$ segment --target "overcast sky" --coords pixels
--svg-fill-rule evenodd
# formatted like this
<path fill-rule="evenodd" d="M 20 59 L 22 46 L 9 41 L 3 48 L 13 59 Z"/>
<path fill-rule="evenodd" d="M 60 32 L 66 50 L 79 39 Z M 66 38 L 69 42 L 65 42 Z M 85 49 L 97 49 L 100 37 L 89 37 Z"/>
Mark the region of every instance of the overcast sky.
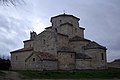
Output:
<path fill-rule="evenodd" d="M 23 47 L 23 43 L 22 41 L 29 39 L 29 35 L 30 31 L 35 31 L 38 33 L 39 33 L 44 30 L 44 28 L 49 26 L 51 25 L 50 21 L 50 17 L 64 13 L 64 9 L 66 14 L 70 14 L 80 18 L 80 26 L 84 27 L 85 29 L 85 38 L 95 41 L 102 45 L 107 47 L 107 60 L 110 61 L 120 58 L 120 0 L 25 0 L 26 3 L 20 4 L 22 5 L 18 4 L 17 6 L 0 6 L 0 56 L 6 55 L 4 56 L 7 56 L 11 54 L 9 52 Z"/>

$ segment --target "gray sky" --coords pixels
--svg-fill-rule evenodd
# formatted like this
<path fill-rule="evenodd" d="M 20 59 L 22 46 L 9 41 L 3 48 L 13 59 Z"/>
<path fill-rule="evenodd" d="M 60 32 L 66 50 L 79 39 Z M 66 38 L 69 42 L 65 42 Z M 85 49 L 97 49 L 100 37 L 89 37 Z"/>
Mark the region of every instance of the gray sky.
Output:
<path fill-rule="evenodd" d="M 35 31 L 38 33 L 39 33 L 44 30 L 44 28 L 49 26 L 51 25 L 50 21 L 50 17 L 61 14 L 64 12 L 65 9 L 66 14 L 69 14 L 74 15 L 80 18 L 80 26 L 82 26 L 86 29 L 85 32 L 85 38 L 95 41 L 102 45 L 107 47 L 107 57 L 108 61 L 111 61 L 115 59 L 120 58 L 120 26 L 119 28 L 120 22 L 120 0 L 25 0 L 26 2 L 26 4 L 19 5 L 15 7 L 13 6 L 5 7 L 7 6 L 0 6 L 0 56 L 7 55 L 5 56 L 10 55 L 10 51 L 18 49 L 23 47 L 23 42 L 21 41 L 29 39 L 29 32 L 34 30 Z"/>

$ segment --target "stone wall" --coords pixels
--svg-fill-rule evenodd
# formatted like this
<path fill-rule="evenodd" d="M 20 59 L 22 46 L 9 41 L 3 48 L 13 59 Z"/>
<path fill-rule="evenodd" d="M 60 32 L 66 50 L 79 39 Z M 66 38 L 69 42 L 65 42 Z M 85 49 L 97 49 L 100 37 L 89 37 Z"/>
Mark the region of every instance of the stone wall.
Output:
<path fill-rule="evenodd" d="M 76 69 L 95 69 L 92 67 L 91 60 L 92 59 L 76 59 Z"/>
<path fill-rule="evenodd" d="M 53 32 L 45 31 L 43 32 L 36 37 L 34 43 L 34 51 L 47 52 L 48 52 L 57 56 L 57 52 L 56 47 L 57 46 L 55 42 L 56 42 L 55 39 L 54 33 Z"/>
<path fill-rule="evenodd" d="M 75 18 L 70 16 L 64 16 L 64 19 L 63 16 L 58 17 L 54 18 L 51 20 L 53 29 L 55 29 L 56 28 L 59 33 L 65 34 L 69 36 L 69 38 L 71 38 L 75 36 L 76 35 L 81 36 L 79 37 L 84 37 L 84 30 L 83 29 L 79 27 L 79 24 L 78 19 Z M 70 24 L 70 25 L 69 26 L 69 24 Z"/>
<path fill-rule="evenodd" d="M 12 53 L 11 56 L 11 64 L 12 70 L 25 70 L 25 60 L 31 53 L 32 55 L 32 51 L 26 51 L 28 52 L 24 52 Z"/>
<path fill-rule="evenodd" d="M 30 41 L 25 41 L 24 44 L 24 48 L 28 48 L 33 47 L 33 41 L 32 40 Z"/>
<path fill-rule="evenodd" d="M 75 69 L 75 53 L 69 52 L 58 52 L 58 65 L 60 70 L 71 70 Z"/>
<path fill-rule="evenodd" d="M 69 45 L 71 48 L 72 49 L 77 53 L 84 53 L 84 48 L 83 47 L 89 43 L 86 41 L 73 41 L 69 43 Z"/>
<path fill-rule="evenodd" d="M 89 50 L 85 50 L 85 53 L 91 57 L 92 59 L 92 66 L 95 68 L 105 68 L 107 66 L 106 55 L 106 50 L 100 49 L 87 49 Z M 103 60 L 102 58 L 103 55 Z"/>
<path fill-rule="evenodd" d="M 40 58 L 34 54 L 26 61 L 26 70 L 41 70 L 39 71 L 48 70 L 57 70 L 57 61 L 56 60 L 52 61 L 54 60 L 40 60 Z"/>
<path fill-rule="evenodd" d="M 72 28 L 74 27 L 68 24 L 63 24 L 65 25 L 61 25 L 61 26 L 56 29 L 58 29 L 58 33 L 64 34 L 70 36 L 70 37 L 73 36 L 73 31 Z"/>
<path fill-rule="evenodd" d="M 57 37 L 57 41 L 58 51 L 61 47 L 65 46 L 63 47 L 68 47 L 68 41 L 69 41 L 68 37 L 62 35 L 58 35 Z"/>
<path fill-rule="evenodd" d="M 57 61 L 44 60 L 44 61 L 30 62 L 29 61 L 27 65 L 26 63 L 26 70 L 37 70 L 41 71 L 46 70 L 57 70 Z"/>

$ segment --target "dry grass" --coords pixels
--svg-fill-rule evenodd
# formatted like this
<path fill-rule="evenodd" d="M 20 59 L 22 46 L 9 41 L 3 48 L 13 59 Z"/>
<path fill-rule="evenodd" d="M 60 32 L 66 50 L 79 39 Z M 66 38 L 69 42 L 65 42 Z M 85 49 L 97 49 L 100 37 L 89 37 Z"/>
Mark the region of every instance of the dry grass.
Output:
<path fill-rule="evenodd" d="M 120 69 L 108 69 L 106 70 L 88 70 L 74 71 L 40 71 L 42 72 L 38 71 L 17 71 L 22 75 L 24 75 L 24 78 L 35 79 L 85 79 L 83 78 L 92 79 L 97 79 L 95 78 L 104 79 L 112 79 L 116 78 L 120 79 Z"/>

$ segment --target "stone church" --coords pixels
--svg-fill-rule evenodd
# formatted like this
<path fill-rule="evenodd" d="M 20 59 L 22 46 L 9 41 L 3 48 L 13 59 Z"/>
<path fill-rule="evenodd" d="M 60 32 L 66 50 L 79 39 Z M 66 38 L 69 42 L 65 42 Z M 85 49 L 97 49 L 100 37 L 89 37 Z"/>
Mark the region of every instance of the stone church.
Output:
<path fill-rule="evenodd" d="M 90 69 L 105 69 L 107 64 L 106 57 L 106 47 L 103 46 L 94 41 L 89 40 L 84 37 L 84 30 L 86 29 L 79 26 L 79 22 L 80 18 L 78 18 L 72 15 L 66 14 L 61 14 L 53 17 L 51 17 L 50 23 L 51 21 L 52 25 L 48 27 L 46 27 L 44 31 L 38 34 L 35 33 L 37 32 L 30 32 L 30 39 L 28 40 L 23 41 L 24 45 L 24 47 L 18 50 L 17 50 L 10 52 L 11 54 L 11 66 L 12 70 L 41 70 L 39 71 L 48 70 L 71 70 Z"/>

